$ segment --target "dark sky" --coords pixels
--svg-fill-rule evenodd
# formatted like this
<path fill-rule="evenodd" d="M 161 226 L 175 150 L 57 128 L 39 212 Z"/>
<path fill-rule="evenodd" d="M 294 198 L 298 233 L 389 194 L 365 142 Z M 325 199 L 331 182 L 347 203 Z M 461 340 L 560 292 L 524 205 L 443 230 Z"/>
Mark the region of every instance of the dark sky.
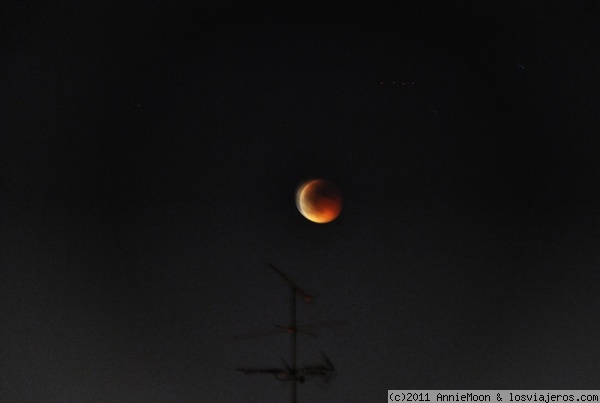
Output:
<path fill-rule="evenodd" d="M 1 7 L 0 174 L 0 400 L 8 402 L 285 402 L 290 386 L 271 377 L 236 373 L 235 366 L 277 367 L 290 358 L 287 335 L 237 341 L 234 337 L 288 322 L 288 288 L 266 264 L 271 261 L 317 298 L 312 306 L 298 303 L 298 322 L 347 320 L 348 326 L 318 331 L 319 338 L 299 338 L 299 364 L 318 364 L 323 350 L 339 370 L 330 386 L 315 379 L 299 387 L 299 402 L 381 402 L 387 389 L 600 389 L 600 83 L 599 10 L 594 1 L 484 2 L 476 7 L 455 0 L 450 7 L 415 0 L 389 9 L 372 3 L 354 8 L 301 1 L 272 4 L 236 1 L 207 3 L 148 1 L 143 8 L 103 2 L 17 2 Z M 337 220 L 324 226 L 309 222 L 297 212 L 294 200 L 296 185 L 313 176 L 335 181 L 344 194 L 344 210 Z"/>

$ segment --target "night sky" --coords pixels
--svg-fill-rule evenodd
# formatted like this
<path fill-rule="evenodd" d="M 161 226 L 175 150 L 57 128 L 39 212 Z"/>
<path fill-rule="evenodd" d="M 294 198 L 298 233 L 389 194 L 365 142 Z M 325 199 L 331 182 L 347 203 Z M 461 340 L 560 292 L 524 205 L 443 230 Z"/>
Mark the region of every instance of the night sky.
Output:
<path fill-rule="evenodd" d="M 600 389 L 600 12 L 595 1 L 446 2 L 407 1 L 388 9 L 372 2 L 353 8 L 313 1 L 249 2 L 203 2 L 147 1 L 145 7 L 100 1 L 14 2 L 0 7 L 0 186 L 0 402 L 147 402 L 288 402 L 290 385 L 271 376 L 241 374 L 234 367 L 282 367 L 289 358 L 289 335 L 237 340 L 236 336 L 264 331 L 289 321 L 289 288 L 267 264 L 273 263 L 316 298 L 313 305 L 298 302 L 298 322 L 347 321 L 345 326 L 320 329 L 316 338 L 299 336 L 298 365 L 319 364 L 324 351 L 339 371 L 330 385 L 314 379 L 299 387 L 299 402 L 383 402 L 387 389 Z M 328 224 L 309 223 L 296 209 L 294 194 L 300 181 L 317 177 L 335 181 L 345 197 L 340 218 Z"/>

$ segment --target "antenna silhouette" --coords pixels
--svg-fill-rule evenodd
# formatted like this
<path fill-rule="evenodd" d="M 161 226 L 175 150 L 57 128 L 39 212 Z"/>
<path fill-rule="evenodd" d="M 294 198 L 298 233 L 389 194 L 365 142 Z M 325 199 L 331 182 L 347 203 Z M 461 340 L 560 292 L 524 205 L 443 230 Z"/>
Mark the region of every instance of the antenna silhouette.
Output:
<path fill-rule="evenodd" d="M 284 329 L 290 333 L 290 355 L 291 365 L 289 366 L 284 362 L 285 368 L 236 368 L 236 370 L 249 374 L 273 374 L 278 380 L 291 381 L 291 403 L 297 403 L 297 384 L 314 377 L 321 377 L 328 381 L 335 374 L 335 369 L 328 357 L 323 354 L 325 364 L 308 366 L 301 368 L 297 368 L 297 333 L 312 334 L 298 330 L 296 318 L 296 305 L 297 297 L 300 296 L 305 302 L 309 304 L 313 302 L 313 297 L 303 290 L 286 275 L 277 268 L 271 263 L 267 263 L 276 273 L 282 277 L 291 290 L 290 297 L 290 323 L 288 327 Z"/>
<path fill-rule="evenodd" d="M 296 295 L 300 295 L 307 303 L 313 303 L 313 297 L 304 291 L 298 286 L 288 277 L 278 269 L 271 263 L 269 263 L 269 266 L 284 279 L 293 292 L 294 300 Z"/>

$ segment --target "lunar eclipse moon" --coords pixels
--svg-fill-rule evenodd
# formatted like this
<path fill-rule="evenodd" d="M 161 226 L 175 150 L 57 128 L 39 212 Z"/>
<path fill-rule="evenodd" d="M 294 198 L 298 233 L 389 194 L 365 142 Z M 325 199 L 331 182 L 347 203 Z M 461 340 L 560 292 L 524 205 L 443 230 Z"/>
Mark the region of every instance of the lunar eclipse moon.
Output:
<path fill-rule="evenodd" d="M 296 204 L 299 211 L 304 217 L 313 222 L 322 224 L 331 222 L 339 216 L 342 208 L 342 194 L 336 185 L 330 181 L 323 179 L 311 179 L 298 186 L 296 193 Z"/>

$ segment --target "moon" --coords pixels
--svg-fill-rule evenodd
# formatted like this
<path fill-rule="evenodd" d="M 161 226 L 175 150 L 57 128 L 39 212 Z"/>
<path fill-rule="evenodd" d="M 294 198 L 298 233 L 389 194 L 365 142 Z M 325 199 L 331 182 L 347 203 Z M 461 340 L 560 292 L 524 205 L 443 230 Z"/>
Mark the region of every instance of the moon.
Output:
<path fill-rule="evenodd" d="M 335 184 L 325 179 L 311 179 L 299 185 L 296 192 L 296 205 L 299 211 L 304 217 L 313 222 L 322 224 L 331 222 L 338 217 L 342 209 L 342 194 Z"/>

